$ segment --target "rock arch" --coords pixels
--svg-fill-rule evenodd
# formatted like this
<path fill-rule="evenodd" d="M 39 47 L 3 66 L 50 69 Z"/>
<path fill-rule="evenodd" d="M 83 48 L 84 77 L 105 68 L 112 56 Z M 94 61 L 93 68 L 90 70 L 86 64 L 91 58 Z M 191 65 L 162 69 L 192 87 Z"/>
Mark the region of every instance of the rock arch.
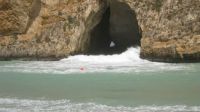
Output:
<path fill-rule="evenodd" d="M 117 0 L 110 0 L 109 3 L 107 10 L 105 12 L 101 21 L 91 32 L 91 39 L 89 53 L 100 54 L 106 54 L 119 53 L 131 46 L 139 46 L 140 44 L 141 34 L 140 30 L 136 16 L 136 13 L 131 9 L 129 5 L 123 2 L 121 2 Z M 111 42 L 114 43 L 115 46 L 114 47 L 110 47 Z"/>

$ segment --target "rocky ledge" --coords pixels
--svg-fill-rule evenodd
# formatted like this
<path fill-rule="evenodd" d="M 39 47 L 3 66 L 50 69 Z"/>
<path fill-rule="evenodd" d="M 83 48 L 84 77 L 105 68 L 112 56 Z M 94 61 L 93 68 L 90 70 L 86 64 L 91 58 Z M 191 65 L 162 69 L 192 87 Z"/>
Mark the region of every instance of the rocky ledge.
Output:
<path fill-rule="evenodd" d="M 0 0 L 0 59 L 3 60 L 20 58 L 27 59 L 37 59 L 53 60 L 62 58 L 72 54 L 83 53 L 106 53 L 102 51 L 110 52 L 121 51 L 128 47 L 141 44 L 141 58 L 148 59 L 154 61 L 179 62 L 200 62 L 200 0 Z M 110 48 L 110 43 L 115 42 L 115 48 Z"/>

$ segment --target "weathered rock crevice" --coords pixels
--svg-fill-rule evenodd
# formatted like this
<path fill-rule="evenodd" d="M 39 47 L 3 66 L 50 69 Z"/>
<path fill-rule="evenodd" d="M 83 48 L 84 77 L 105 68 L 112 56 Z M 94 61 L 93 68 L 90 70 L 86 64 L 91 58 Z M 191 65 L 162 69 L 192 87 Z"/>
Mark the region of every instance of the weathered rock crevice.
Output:
<path fill-rule="evenodd" d="M 38 17 L 41 10 L 42 6 L 41 0 L 34 0 L 32 4 L 32 6 L 30 10 L 28 16 L 29 14 L 29 18 L 26 29 L 24 33 L 26 33 L 29 28 L 33 23 L 37 17 Z"/>
<path fill-rule="evenodd" d="M 75 43 L 71 43 L 71 48 L 73 48 L 73 52 L 71 52 L 72 55 L 77 54 L 88 54 L 90 51 L 90 49 L 92 45 L 93 38 L 93 34 L 94 28 L 95 30 L 102 21 L 102 19 L 103 19 L 108 6 L 107 2 L 103 0 L 102 2 L 101 0 L 102 5 L 97 11 L 93 11 L 87 12 L 88 14 L 86 15 L 88 15 L 86 19 L 84 21 L 80 22 L 79 30 L 75 40 L 76 41 Z M 99 42 L 100 44 L 100 41 Z"/>
<path fill-rule="evenodd" d="M 6 36 L 13 35 L 22 34 L 26 33 L 26 31 L 34 20 L 35 17 L 32 17 L 32 15 L 37 16 L 40 10 L 40 0 L 24 0 L 20 1 L 14 0 L 1 0 L 0 3 L 0 27 L 0 36 Z"/>

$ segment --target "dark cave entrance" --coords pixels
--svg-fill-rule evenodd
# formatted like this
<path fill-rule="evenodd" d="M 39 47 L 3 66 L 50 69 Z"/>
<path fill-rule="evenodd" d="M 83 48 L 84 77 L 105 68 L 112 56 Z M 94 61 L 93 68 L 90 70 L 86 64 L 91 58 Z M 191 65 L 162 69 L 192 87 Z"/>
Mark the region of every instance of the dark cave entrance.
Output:
<path fill-rule="evenodd" d="M 110 12 L 110 8 L 107 8 L 107 9 L 104 14 L 102 19 L 98 25 L 93 29 L 91 33 L 91 37 L 89 51 L 90 54 L 105 54 L 109 53 L 110 46 L 111 40 L 109 33 L 109 24 Z"/>
<path fill-rule="evenodd" d="M 92 30 L 91 35 L 90 45 L 88 54 L 111 54 L 120 53 L 124 51 L 129 47 L 134 46 L 140 46 L 140 40 L 142 36 L 141 33 L 140 27 L 139 27 L 135 12 L 126 4 L 121 2 L 117 2 L 116 0 L 110 1 L 113 2 L 109 4 L 112 4 L 108 7 L 103 16 L 102 19 L 98 25 Z"/>

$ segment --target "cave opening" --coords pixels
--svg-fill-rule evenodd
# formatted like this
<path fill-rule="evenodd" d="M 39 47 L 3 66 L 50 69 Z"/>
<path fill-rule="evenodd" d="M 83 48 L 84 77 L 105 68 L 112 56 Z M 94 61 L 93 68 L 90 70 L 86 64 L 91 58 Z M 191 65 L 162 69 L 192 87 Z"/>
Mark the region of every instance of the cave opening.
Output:
<path fill-rule="evenodd" d="M 88 55 L 89 54 L 113 54 L 120 53 L 124 51 L 129 47 L 134 46 L 140 46 L 140 41 L 141 37 L 142 37 L 140 28 L 136 17 L 136 13 L 132 10 L 128 4 L 114 0 L 113 1 L 111 0 L 111 1 L 110 5 L 104 13 L 102 18 L 99 24 L 95 26 L 91 32 L 91 36 Z"/>
<path fill-rule="evenodd" d="M 98 25 L 93 29 L 90 36 L 91 36 L 89 51 L 90 54 L 105 54 L 109 53 L 110 46 L 111 40 L 109 33 L 109 24 L 110 12 L 110 8 L 107 8 L 107 9 L 103 15 L 102 19 Z"/>

